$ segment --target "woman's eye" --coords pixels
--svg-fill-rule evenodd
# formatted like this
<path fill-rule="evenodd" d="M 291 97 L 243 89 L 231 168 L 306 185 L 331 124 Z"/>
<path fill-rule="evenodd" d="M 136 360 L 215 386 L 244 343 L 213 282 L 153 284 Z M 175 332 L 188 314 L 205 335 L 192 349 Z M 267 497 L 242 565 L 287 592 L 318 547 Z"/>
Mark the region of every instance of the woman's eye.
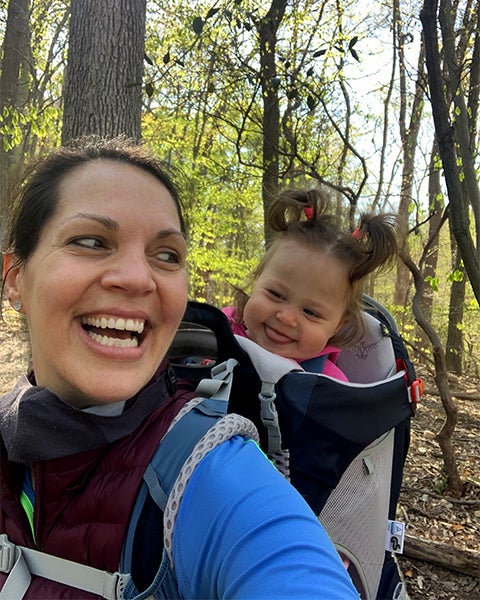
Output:
<path fill-rule="evenodd" d="M 177 252 L 174 251 L 164 250 L 160 252 L 159 252 L 155 255 L 156 257 L 159 261 L 171 264 L 179 264 L 181 261 L 179 256 Z"/>
<path fill-rule="evenodd" d="M 72 240 L 68 243 L 78 246 L 91 249 L 102 248 L 104 247 L 104 243 L 99 239 L 95 237 L 80 237 Z"/>

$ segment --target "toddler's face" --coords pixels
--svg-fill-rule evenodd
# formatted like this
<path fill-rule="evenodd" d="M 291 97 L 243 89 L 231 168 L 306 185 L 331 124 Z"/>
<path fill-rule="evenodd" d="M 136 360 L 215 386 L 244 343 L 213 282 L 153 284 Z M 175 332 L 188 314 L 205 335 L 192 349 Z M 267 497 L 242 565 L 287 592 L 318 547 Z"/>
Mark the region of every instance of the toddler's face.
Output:
<path fill-rule="evenodd" d="M 249 337 L 267 350 L 285 357 L 304 360 L 318 355 L 344 322 L 349 287 L 347 270 L 337 259 L 290 240 L 279 247 L 266 265 L 263 271 L 255 283 L 250 297 L 244 309 L 244 321 Z"/>

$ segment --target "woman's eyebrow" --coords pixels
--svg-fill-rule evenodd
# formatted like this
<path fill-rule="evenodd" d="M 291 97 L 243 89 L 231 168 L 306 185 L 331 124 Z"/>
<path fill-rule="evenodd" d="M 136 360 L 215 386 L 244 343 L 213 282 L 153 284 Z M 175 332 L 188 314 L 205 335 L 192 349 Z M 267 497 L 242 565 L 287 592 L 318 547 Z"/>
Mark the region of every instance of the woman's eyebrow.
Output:
<path fill-rule="evenodd" d="M 92 220 L 102 225 L 107 229 L 113 231 L 118 231 L 120 227 L 117 221 L 106 216 L 90 213 L 78 212 L 71 215 L 61 223 L 67 223 L 76 219 L 83 219 Z M 156 237 L 160 240 L 175 235 L 179 236 L 186 240 L 186 235 L 179 229 L 169 228 L 164 230 L 159 231 Z"/>
<path fill-rule="evenodd" d="M 76 219 L 83 219 L 92 220 L 97 222 L 104 226 L 107 230 L 117 231 L 119 228 L 119 224 L 114 220 L 108 217 L 91 213 L 78 212 L 71 215 L 61 222 L 63 223 L 67 223 Z"/>
<path fill-rule="evenodd" d="M 186 240 L 186 236 L 185 235 L 181 230 L 177 229 L 170 228 L 163 230 L 159 231 L 156 237 L 160 240 L 172 236 L 179 236 Z"/>

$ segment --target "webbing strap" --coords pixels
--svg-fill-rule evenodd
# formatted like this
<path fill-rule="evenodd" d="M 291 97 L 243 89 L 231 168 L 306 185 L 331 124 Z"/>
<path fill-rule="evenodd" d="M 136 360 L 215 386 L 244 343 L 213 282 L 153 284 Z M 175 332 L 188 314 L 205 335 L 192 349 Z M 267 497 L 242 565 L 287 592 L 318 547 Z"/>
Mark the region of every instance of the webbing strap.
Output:
<path fill-rule="evenodd" d="M 82 590 L 99 595 L 107 600 L 117 600 L 122 598 L 123 589 L 130 578 L 129 574 L 112 573 L 17 545 L 9 541 L 7 535 L 3 534 L 0 537 L 0 571 L 9 574 L 0 594 L 0 600 L 21 600 L 30 584 L 31 574 L 43 577 Z"/>
<path fill-rule="evenodd" d="M 10 543 L 6 535 L 2 534 L 0 537 L 0 571 L 5 573 L 9 569 L 10 573 L 5 582 L 0 594 L 0 600 L 11 600 L 12 598 L 19 599 L 23 598 L 31 582 L 31 576 L 25 561 L 22 551 L 17 547 Z"/>
<path fill-rule="evenodd" d="M 206 398 L 215 398 L 215 399 L 228 401 L 229 399 L 233 379 L 232 378 L 233 369 L 239 363 L 234 359 L 229 359 L 215 366 L 211 370 L 211 378 L 201 380 L 198 385 L 196 391 L 198 396 Z"/>
<path fill-rule="evenodd" d="M 266 427 L 268 436 L 268 453 L 271 454 L 281 451 L 282 442 L 278 414 L 275 405 L 276 394 L 274 384 L 263 381 L 260 394 L 259 392 L 260 406 L 260 414 L 263 425 Z"/>

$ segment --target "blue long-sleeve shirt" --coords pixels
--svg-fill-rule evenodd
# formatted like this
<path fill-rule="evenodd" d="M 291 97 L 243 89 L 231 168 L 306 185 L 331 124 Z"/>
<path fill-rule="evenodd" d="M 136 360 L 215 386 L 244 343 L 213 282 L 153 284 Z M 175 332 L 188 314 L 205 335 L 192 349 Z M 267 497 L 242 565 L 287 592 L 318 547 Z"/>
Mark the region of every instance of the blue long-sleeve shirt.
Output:
<path fill-rule="evenodd" d="M 179 511 L 173 534 L 173 558 L 180 592 L 184 598 L 219 599 L 266 599 L 311 600 L 315 598 L 327 600 L 341 600 L 358 599 L 358 595 L 333 545 L 316 517 L 303 499 L 267 459 L 255 443 L 237 436 L 219 446 L 203 459 L 189 481 Z"/>

